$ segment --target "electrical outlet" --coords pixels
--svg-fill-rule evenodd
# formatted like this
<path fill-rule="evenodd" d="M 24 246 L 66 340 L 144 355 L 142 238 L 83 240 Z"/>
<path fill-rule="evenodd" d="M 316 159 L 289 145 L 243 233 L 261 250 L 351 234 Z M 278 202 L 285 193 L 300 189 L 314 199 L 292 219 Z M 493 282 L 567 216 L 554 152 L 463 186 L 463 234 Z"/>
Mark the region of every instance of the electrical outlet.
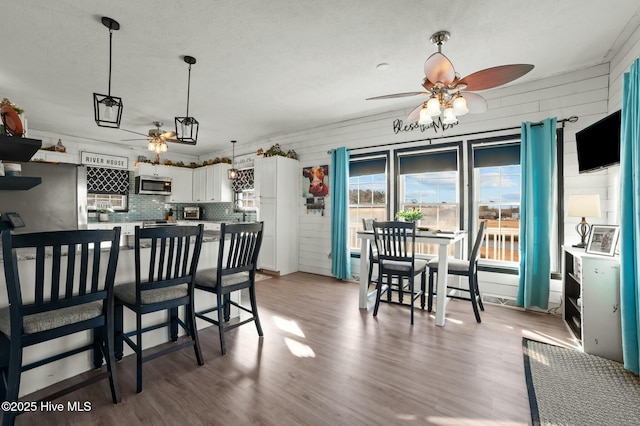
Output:
<path fill-rule="evenodd" d="M 225 210 L 225 215 L 228 215 L 229 214 L 229 210 L 227 207 Z"/>

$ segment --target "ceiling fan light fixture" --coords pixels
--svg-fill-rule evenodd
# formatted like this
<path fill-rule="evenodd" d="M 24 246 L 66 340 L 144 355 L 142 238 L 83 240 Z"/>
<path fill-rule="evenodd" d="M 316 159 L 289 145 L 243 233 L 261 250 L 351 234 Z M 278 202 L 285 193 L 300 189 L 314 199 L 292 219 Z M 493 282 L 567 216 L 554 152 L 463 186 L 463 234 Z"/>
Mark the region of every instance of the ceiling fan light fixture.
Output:
<path fill-rule="evenodd" d="M 453 107 L 448 107 L 444 109 L 443 116 L 443 124 L 453 124 L 457 122 L 457 118 L 454 112 L 454 111 Z"/>
<path fill-rule="evenodd" d="M 429 113 L 428 109 L 426 105 L 425 104 L 421 110 L 420 109 L 419 119 L 418 123 L 421 125 L 427 125 L 433 122 L 432 116 Z"/>
<path fill-rule="evenodd" d="M 111 74 L 112 52 L 112 37 L 113 31 L 119 30 L 120 26 L 118 22 L 108 17 L 102 17 L 101 21 L 103 25 L 109 29 L 109 61 L 108 94 L 106 95 L 93 92 L 94 113 L 94 117 L 97 125 L 101 127 L 119 128 L 121 122 L 123 107 L 122 99 L 120 97 L 112 96 L 110 91 L 111 87 Z"/>
<path fill-rule="evenodd" d="M 432 97 L 427 101 L 426 105 L 427 111 L 428 109 L 428 114 L 433 117 L 439 115 L 441 112 L 441 107 L 439 99 L 436 97 Z"/>
<path fill-rule="evenodd" d="M 199 126 L 199 122 L 193 117 L 189 116 L 190 86 L 190 82 L 191 66 L 196 63 L 196 58 L 191 56 L 185 55 L 183 58 L 184 62 L 188 64 L 188 82 L 186 115 L 183 117 L 175 117 L 175 126 L 176 140 L 180 143 L 194 145 L 197 143 L 197 139 Z"/>
<path fill-rule="evenodd" d="M 470 111 L 469 110 L 467 106 L 466 100 L 463 96 L 458 93 L 454 99 L 452 104 L 454 112 L 456 116 L 461 116 L 466 114 Z"/>

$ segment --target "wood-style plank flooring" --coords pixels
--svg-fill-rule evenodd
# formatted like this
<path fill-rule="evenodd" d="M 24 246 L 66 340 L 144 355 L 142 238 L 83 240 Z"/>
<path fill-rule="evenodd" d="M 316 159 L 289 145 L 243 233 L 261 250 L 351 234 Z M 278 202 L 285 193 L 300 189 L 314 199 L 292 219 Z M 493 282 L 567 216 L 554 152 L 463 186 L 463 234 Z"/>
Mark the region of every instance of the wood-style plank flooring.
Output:
<path fill-rule="evenodd" d="M 368 311 L 358 309 L 358 284 L 311 274 L 297 273 L 258 282 L 257 297 L 265 337 L 260 339 L 252 323 L 226 333 L 228 354 L 221 357 L 217 330 L 214 326 L 199 333 L 206 365 L 198 368 L 192 348 L 156 359 L 144 365 L 142 394 L 135 393 L 135 359 L 130 355 L 117 365 L 123 400 L 118 406 L 111 403 L 108 382 L 102 381 L 68 395 L 57 401 L 90 401 L 92 411 L 76 413 L 28 413 L 18 417 L 16 425 L 184 425 L 392 425 L 529 424 L 531 420 L 525 383 L 521 340 L 523 336 L 562 345 L 572 345 L 571 337 L 560 317 L 487 304 L 481 324 L 476 324 L 470 302 L 452 300 L 448 306 L 446 327 L 435 327 L 433 314 L 416 308 L 415 326 L 410 325 L 409 308 L 397 305 L 381 304 L 377 319 Z"/>

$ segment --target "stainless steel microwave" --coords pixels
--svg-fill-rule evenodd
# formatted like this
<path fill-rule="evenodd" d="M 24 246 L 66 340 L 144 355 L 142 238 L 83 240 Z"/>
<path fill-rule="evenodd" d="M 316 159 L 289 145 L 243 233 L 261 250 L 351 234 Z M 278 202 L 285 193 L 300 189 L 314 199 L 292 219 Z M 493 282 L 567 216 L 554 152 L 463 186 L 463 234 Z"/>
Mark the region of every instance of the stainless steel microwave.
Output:
<path fill-rule="evenodd" d="M 136 194 L 155 195 L 171 195 L 171 183 L 172 179 L 171 177 L 149 176 L 142 175 L 140 176 L 136 176 L 135 181 L 135 190 Z"/>

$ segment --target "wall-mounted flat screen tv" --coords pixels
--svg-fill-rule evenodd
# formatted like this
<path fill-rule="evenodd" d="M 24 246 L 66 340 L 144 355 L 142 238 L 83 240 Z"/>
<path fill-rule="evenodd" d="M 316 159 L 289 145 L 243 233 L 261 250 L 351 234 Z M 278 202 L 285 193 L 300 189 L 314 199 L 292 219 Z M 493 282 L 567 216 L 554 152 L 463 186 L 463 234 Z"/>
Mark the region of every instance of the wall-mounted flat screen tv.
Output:
<path fill-rule="evenodd" d="M 621 112 L 620 110 L 576 133 L 576 138 L 578 162 L 579 173 L 583 173 L 595 171 L 620 163 L 620 140 L 621 118 Z"/>

